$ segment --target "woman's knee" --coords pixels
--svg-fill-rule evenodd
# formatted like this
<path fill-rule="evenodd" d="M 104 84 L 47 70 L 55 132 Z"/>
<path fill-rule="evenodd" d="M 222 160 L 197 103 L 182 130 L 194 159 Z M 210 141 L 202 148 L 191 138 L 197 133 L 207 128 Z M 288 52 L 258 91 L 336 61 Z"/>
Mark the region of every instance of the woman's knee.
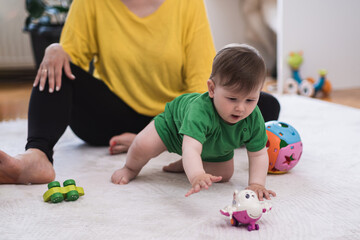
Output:
<path fill-rule="evenodd" d="M 280 110 L 280 104 L 278 100 L 272 95 L 264 92 L 261 92 L 260 97 L 258 102 L 258 106 L 262 114 L 265 121 L 265 122 L 273 120 L 277 120 L 279 118 Z"/>

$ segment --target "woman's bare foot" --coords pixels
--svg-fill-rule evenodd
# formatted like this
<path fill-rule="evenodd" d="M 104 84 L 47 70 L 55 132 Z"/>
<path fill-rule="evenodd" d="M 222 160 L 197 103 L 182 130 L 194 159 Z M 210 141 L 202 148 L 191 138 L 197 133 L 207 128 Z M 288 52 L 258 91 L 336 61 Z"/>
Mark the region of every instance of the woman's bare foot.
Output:
<path fill-rule="evenodd" d="M 184 171 L 183 165 L 182 163 L 182 159 L 179 160 L 174 162 L 168 165 L 163 167 L 163 171 L 168 172 L 179 173 L 183 173 Z"/>
<path fill-rule="evenodd" d="M 41 151 L 37 149 L 29 149 L 23 154 L 13 157 L 0 150 L 0 184 L 18 184 L 41 183 L 47 183 L 53 181 L 55 178 L 55 172 L 52 165 L 49 161 L 45 154 Z"/>
<path fill-rule="evenodd" d="M 127 152 L 131 144 L 136 136 L 136 134 L 127 132 L 120 135 L 115 136 L 110 139 L 109 144 L 110 145 L 109 150 L 110 154 L 113 155 L 122 153 Z"/>
<path fill-rule="evenodd" d="M 113 174 L 111 178 L 111 181 L 116 184 L 123 185 L 128 183 L 133 179 L 139 174 L 139 171 L 134 171 L 125 166 L 123 168 L 116 170 Z"/>

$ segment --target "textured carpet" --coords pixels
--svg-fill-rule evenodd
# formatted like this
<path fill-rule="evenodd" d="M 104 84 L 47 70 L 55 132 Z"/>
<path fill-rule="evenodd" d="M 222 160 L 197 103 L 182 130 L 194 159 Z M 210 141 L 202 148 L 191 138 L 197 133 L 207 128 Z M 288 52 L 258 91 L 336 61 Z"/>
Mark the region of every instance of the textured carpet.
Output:
<path fill-rule="evenodd" d="M 280 119 L 294 126 L 300 133 L 304 147 L 302 157 L 298 165 L 287 174 L 279 175 L 268 175 L 267 186 L 277 192 L 278 196 L 270 201 L 274 208 L 259 220 L 260 230 L 250 232 L 244 227 L 232 227 L 228 219 L 219 213 L 219 209 L 231 203 L 233 190 L 246 188 L 248 175 L 248 167 L 245 149 L 237 149 L 235 155 L 235 173 L 230 182 L 213 185 L 209 190 L 193 195 L 188 198 L 184 197 L 190 186 L 184 174 L 173 174 L 162 172 L 160 167 L 180 157 L 174 154 L 165 153 L 150 161 L 136 180 L 125 186 L 114 185 L 110 181 L 110 177 L 114 170 L 123 165 L 126 155 L 109 156 L 105 147 L 92 147 L 85 144 L 68 129 L 56 146 L 54 158 L 58 181 L 63 181 L 72 177 L 85 191 L 85 195 L 74 202 L 64 202 L 57 204 L 43 202 L 42 195 L 47 189 L 47 185 L 0 185 L 0 239 L 129 239 L 318 239 L 360 239 L 360 139 L 360 110 L 298 96 L 279 96 L 282 107 Z M 15 154 L 22 151 L 25 144 L 27 123 L 23 120 L 0 123 L 0 148 L 11 154 Z"/>

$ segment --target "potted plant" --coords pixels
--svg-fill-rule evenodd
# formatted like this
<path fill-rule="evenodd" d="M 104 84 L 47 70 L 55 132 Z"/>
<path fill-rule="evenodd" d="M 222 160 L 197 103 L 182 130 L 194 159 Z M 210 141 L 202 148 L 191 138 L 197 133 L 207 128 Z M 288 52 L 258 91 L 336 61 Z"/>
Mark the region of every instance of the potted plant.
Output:
<path fill-rule="evenodd" d="M 31 41 L 36 64 L 38 68 L 43 57 L 46 47 L 52 43 L 58 42 L 60 37 L 61 31 L 67 15 L 67 13 L 72 2 L 72 0 L 26 0 L 26 9 L 29 14 L 25 21 L 24 31 L 29 32 L 31 36 Z"/>

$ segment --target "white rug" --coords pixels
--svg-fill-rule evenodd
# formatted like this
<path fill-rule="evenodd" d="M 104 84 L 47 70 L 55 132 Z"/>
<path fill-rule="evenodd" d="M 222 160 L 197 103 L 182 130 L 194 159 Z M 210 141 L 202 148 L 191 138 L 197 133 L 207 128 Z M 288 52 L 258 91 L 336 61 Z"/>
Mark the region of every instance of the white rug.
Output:
<path fill-rule="evenodd" d="M 190 186 L 184 175 L 165 173 L 160 170 L 162 166 L 179 158 L 177 155 L 166 153 L 151 161 L 143 170 L 137 179 L 126 186 L 113 185 L 110 181 L 110 177 L 114 170 L 122 166 L 125 160 L 125 155 L 109 156 L 106 147 L 90 147 L 80 140 L 68 129 L 56 146 L 54 158 L 58 181 L 63 181 L 72 177 L 85 191 L 85 195 L 74 202 L 64 202 L 57 204 L 43 202 L 42 195 L 47 189 L 47 185 L 0 185 L 0 239 L 8 240 L 21 239 L 213 239 L 360 239 L 360 110 L 298 96 L 280 96 L 282 108 L 280 120 L 289 123 L 297 129 L 301 136 L 304 147 L 303 155 L 298 165 L 288 173 L 283 175 L 269 175 L 267 181 L 268 188 L 275 190 L 278 196 L 271 201 L 273 209 L 259 220 L 260 230 L 250 232 L 244 227 L 232 227 L 228 219 L 219 213 L 219 209 L 231 203 L 233 189 L 242 189 L 247 186 L 248 168 L 246 154 L 244 148 L 236 150 L 235 158 L 236 168 L 234 176 L 229 183 L 215 184 L 207 191 L 203 191 L 188 198 L 184 197 Z M 22 152 L 25 144 L 27 124 L 25 120 L 0 123 L 0 148 L 11 154 Z"/>

